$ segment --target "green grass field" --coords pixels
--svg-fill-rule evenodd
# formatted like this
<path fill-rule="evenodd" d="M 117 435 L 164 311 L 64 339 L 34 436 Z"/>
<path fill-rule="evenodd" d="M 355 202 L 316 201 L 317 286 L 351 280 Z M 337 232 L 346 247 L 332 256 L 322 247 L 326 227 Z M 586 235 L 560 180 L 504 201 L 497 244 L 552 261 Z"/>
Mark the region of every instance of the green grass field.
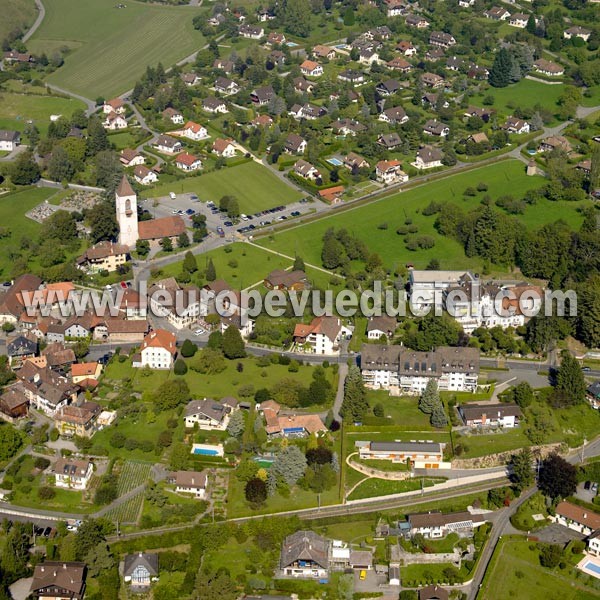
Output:
<path fill-rule="evenodd" d="M 251 161 L 237 166 L 212 172 L 204 175 L 184 179 L 178 182 L 165 184 L 143 193 L 141 197 L 153 197 L 166 196 L 171 190 L 177 193 L 192 192 L 197 193 L 202 201 L 209 201 L 218 202 L 223 195 L 231 195 L 237 198 L 241 212 L 252 214 L 258 211 L 273 207 L 292 203 L 301 199 L 302 194 L 283 182 L 263 166 Z"/>
<path fill-rule="evenodd" d="M 552 570 L 542 567 L 539 562 L 537 549 L 530 550 L 528 541 L 511 538 L 503 538 L 498 544 L 483 582 L 481 597 L 485 600 L 501 600 L 525 597 L 529 600 L 592 600 L 600 595 L 598 581 L 594 590 L 593 578 L 577 572 L 572 567 L 562 570 L 558 568 Z"/>
<path fill-rule="evenodd" d="M 544 185 L 543 178 L 526 176 L 523 163 L 513 160 L 508 160 L 438 180 L 357 208 L 323 218 L 303 226 L 295 227 L 275 235 L 273 239 L 264 237 L 257 242 L 264 246 L 291 255 L 296 252 L 308 262 L 321 265 L 322 234 L 329 228 L 346 228 L 366 242 L 370 251 L 377 252 L 382 258 L 385 266 L 389 269 L 409 261 L 417 268 L 424 268 L 432 258 L 439 259 L 442 269 L 481 268 L 481 261 L 467 258 L 460 244 L 453 239 L 439 235 L 434 227 L 436 216 L 424 216 L 419 212 L 432 201 L 454 203 L 468 211 L 477 208 L 484 194 L 489 194 L 493 200 L 508 193 L 520 198 L 527 190 Z M 529 227 L 534 228 L 561 218 L 577 228 L 583 219 L 578 211 L 585 203 L 554 203 L 544 200 L 533 206 L 528 206 L 524 214 L 517 217 Z M 418 235 L 430 235 L 437 241 L 433 249 L 414 251 L 407 250 L 402 237 L 396 234 L 396 229 L 404 224 L 408 217 L 419 228 Z M 473 197 L 463 197 L 463 191 L 468 187 L 475 187 L 480 181 L 488 184 L 488 191 Z M 377 228 L 382 223 L 388 223 L 388 229 L 384 230 Z"/>
<path fill-rule="evenodd" d="M 203 36 L 192 28 L 192 19 L 198 12 L 197 8 L 186 6 L 164 6 L 128 1 L 125 8 L 117 9 L 115 0 L 45 0 L 46 16 L 42 24 L 30 41 L 29 46 L 33 52 L 50 54 L 63 46 L 71 49 L 62 67 L 48 77 L 47 82 L 90 98 L 100 96 L 111 97 L 130 89 L 148 65 L 155 65 L 161 61 L 166 68 L 203 46 Z"/>
<path fill-rule="evenodd" d="M 412 491 L 421 489 L 422 482 L 420 478 L 408 479 L 403 481 L 369 478 L 356 487 L 348 497 L 348 500 L 355 500 L 390 495 Z M 437 480 L 423 479 L 423 487 L 432 487 Z"/>
<path fill-rule="evenodd" d="M 69 118 L 76 109 L 84 109 L 85 105 L 80 101 L 74 99 L 58 97 L 45 94 L 43 88 L 33 88 L 41 94 L 24 94 L 5 92 L 0 92 L 0 128 L 11 129 L 21 131 L 25 129 L 28 120 L 32 120 L 42 134 L 46 133 L 49 125 L 51 115 L 62 115 Z"/>
<path fill-rule="evenodd" d="M 0 39 L 4 39 L 6 35 L 16 28 L 21 28 L 24 32 L 32 25 L 35 20 L 37 13 L 34 0 L 0 0 L 0 13 L 2 17 L 0 20 Z"/>

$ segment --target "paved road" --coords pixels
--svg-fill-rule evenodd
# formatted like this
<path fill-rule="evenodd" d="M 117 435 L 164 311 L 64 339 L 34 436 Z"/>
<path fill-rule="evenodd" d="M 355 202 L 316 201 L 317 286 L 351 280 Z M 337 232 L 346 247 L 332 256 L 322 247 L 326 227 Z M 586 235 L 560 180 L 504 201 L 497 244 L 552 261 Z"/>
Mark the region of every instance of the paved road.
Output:
<path fill-rule="evenodd" d="M 4 157 L 0 157 L 0 162 L 6 162 L 11 161 L 16 158 L 19 154 L 25 151 L 28 147 L 27 145 L 20 145 L 15 148 L 15 149 L 5 156 Z"/>
<path fill-rule="evenodd" d="M 348 371 L 348 366 L 346 362 L 340 362 L 339 365 L 338 375 L 339 377 L 338 385 L 336 393 L 336 397 L 334 403 L 332 411 L 335 419 L 341 422 L 340 410 L 343 402 L 344 396 L 344 387 L 345 381 Z"/>
<path fill-rule="evenodd" d="M 23 36 L 22 40 L 25 44 L 39 27 L 45 17 L 45 8 L 41 0 L 35 0 L 35 3 L 38 10 L 38 14 L 36 19 L 30 28 Z"/>

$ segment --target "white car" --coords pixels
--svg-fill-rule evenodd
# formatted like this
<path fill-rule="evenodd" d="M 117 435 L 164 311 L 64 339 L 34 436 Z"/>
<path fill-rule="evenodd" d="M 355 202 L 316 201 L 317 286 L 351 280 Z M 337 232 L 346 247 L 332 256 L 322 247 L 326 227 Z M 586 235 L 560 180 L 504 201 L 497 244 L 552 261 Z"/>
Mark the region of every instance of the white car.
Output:
<path fill-rule="evenodd" d="M 199 336 L 205 333 L 205 330 L 200 328 L 194 331 L 194 335 Z"/>
<path fill-rule="evenodd" d="M 169 196 L 172 200 L 175 200 L 177 197 L 175 193 L 170 191 Z"/>

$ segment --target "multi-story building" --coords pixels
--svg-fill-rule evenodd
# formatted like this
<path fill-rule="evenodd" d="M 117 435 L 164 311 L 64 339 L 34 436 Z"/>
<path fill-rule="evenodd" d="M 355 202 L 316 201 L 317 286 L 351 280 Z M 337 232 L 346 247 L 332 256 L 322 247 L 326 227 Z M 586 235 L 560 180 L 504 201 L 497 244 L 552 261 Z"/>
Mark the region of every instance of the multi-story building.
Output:
<path fill-rule="evenodd" d="M 175 335 L 170 332 L 163 329 L 158 329 L 149 332 L 145 337 L 141 345 L 139 366 L 154 369 L 170 369 L 173 365 L 175 357 L 177 352 Z"/>
<path fill-rule="evenodd" d="M 55 478 L 55 485 L 58 487 L 77 490 L 82 490 L 86 489 L 93 474 L 93 464 L 87 460 L 75 460 L 64 458 L 57 460 L 52 468 Z"/>
<path fill-rule="evenodd" d="M 458 347 L 442 347 L 426 352 L 413 351 L 402 346 L 374 344 L 363 344 L 361 351 L 361 371 L 364 383 L 368 388 L 389 390 L 391 395 L 410 394 L 422 394 L 429 380 L 435 379 L 440 390 L 449 391 L 469 391 L 474 392 L 477 388 L 479 369 L 479 352 L 476 348 Z"/>
<path fill-rule="evenodd" d="M 395 463 L 410 463 L 410 467 L 419 468 L 437 469 L 440 468 L 451 468 L 450 463 L 443 462 L 443 452 L 444 444 L 433 442 L 399 442 L 395 441 L 387 442 L 362 442 L 360 441 L 355 444 L 358 449 L 360 458 L 363 459 L 389 460 Z"/>

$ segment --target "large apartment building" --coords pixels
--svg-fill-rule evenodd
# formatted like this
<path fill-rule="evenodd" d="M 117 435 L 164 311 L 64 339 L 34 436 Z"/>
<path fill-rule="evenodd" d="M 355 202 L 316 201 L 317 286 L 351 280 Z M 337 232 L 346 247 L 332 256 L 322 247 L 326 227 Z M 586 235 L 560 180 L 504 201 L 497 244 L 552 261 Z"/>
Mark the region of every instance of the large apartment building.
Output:
<path fill-rule="evenodd" d="M 430 379 L 434 378 L 440 390 L 455 391 L 476 391 L 479 371 L 479 352 L 476 348 L 459 347 L 440 347 L 427 352 L 413 351 L 403 346 L 375 344 L 363 344 L 361 351 L 361 371 L 364 383 L 368 388 L 389 390 L 391 395 L 410 394 L 421 394 Z"/>

